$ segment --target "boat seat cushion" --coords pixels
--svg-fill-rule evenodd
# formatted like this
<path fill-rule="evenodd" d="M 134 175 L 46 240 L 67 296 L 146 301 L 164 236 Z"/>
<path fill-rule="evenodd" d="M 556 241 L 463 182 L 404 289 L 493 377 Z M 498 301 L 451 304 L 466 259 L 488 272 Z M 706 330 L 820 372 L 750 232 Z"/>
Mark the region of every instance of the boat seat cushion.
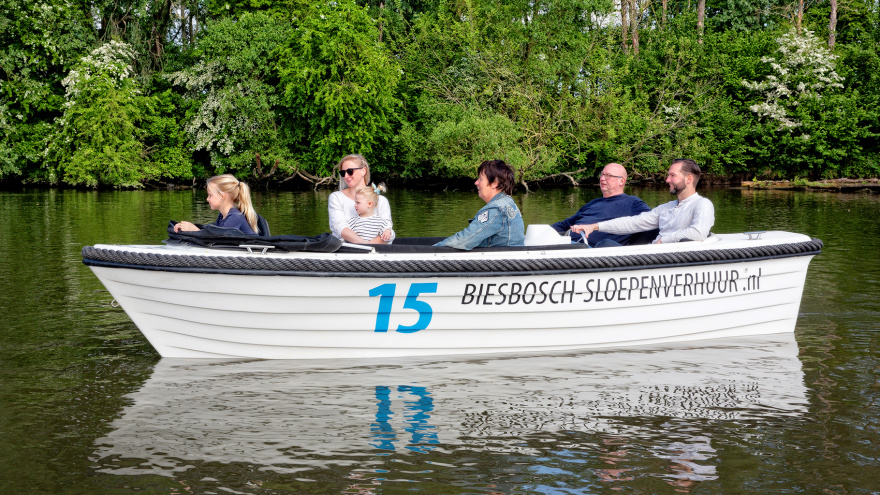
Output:
<path fill-rule="evenodd" d="M 572 238 L 566 235 L 560 235 L 552 226 L 545 224 L 529 224 L 524 239 L 524 246 L 562 245 L 571 244 Z"/>

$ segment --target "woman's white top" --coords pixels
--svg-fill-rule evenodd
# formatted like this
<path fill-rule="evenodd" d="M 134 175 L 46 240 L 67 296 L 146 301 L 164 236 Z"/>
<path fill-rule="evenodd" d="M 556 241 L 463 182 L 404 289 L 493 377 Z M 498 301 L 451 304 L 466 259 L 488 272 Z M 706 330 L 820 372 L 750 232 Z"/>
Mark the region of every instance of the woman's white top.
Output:
<path fill-rule="evenodd" d="M 341 233 L 345 228 L 349 228 L 349 219 L 358 217 L 354 200 L 350 199 L 341 191 L 336 191 L 331 194 L 328 200 L 329 224 L 331 232 L 334 236 L 341 239 Z M 393 227 L 390 205 L 388 201 L 385 197 L 380 195 L 378 199 L 378 203 L 375 210 L 375 214 L 380 217 L 387 220 Z"/>

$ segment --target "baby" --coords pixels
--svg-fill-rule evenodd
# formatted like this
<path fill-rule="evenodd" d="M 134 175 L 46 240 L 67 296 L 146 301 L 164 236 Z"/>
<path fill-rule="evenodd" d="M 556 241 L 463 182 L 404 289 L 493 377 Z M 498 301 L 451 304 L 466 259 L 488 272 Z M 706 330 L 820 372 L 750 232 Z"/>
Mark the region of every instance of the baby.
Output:
<path fill-rule="evenodd" d="M 364 242 L 368 242 L 376 237 L 380 237 L 385 243 L 391 243 L 395 237 L 395 233 L 391 228 L 391 222 L 375 214 L 376 206 L 379 198 L 378 193 L 387 191 L 383 183 L 378 186 L 373 185 L 361 187 L 355 191 L 355 209 L 359 216 L 349 219 L 349 228 L 359 236 Z"/>

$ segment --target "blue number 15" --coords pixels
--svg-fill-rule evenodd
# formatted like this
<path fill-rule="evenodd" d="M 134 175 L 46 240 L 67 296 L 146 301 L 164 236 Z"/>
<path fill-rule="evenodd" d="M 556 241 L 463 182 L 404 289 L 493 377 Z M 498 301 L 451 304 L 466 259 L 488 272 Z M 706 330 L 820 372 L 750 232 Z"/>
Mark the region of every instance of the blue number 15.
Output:
<path fill-rule="evenodd" d="M 403 333 L 413 333 L 427 328 L 432 319 L 433 309 L 427 302 L 418 300 L 419 295 L 427 293 L 436 293 L 438 283 L 414 283 L 411 284 L 403 305 L 403 309 L 411 309 L 417 311 L 419 315 L 418 321 L 412 326 L 398 325 L 397 331 Z M 388 332 L 393 302 L 396 290 L 396 283 L 379 285 L 368 292 L 371 297 L 379 296 L 379 305 L 376 319 L 375 332 Z"/>

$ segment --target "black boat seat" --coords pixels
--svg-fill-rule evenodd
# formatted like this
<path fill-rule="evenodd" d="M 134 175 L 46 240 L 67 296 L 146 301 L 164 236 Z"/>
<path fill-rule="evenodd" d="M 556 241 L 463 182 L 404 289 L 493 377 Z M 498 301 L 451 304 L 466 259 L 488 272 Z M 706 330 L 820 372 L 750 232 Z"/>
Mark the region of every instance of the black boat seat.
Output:
<path fill-rule="evenodd" d="M 270 231 L 268 223 L 261 215 L 257 214 L 257 226 L 259 230 L 258 235 L 263 236 L 271 236 Z"/>

